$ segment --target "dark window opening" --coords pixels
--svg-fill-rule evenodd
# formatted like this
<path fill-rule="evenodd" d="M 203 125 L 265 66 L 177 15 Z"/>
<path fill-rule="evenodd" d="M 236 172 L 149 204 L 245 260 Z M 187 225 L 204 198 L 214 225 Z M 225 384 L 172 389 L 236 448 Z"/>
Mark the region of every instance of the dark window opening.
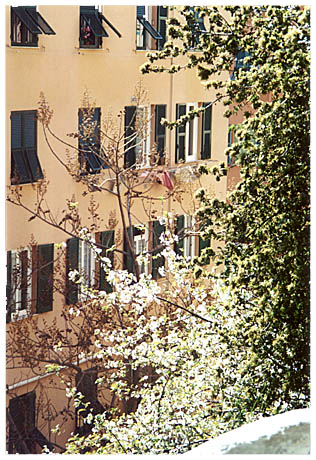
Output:
<path fill-rule="evenodd" d="M 102 24 L 102 20 L 115 32 L 118 37 L 122 37 L 121 36 L 120 32 L 112 25 L 110 21 L 103 16 L 94 6 L 81 6 L 80 9 L 80 48 L 102 48 L 102 37 L 107 37 L 109 36 Z"/>
<path fill-rule="evenodd" d="M 11 185 L 31 183 L 43 178 L 43 175 L 37 154 L 37 123 L 36 110 L 32 111 L 25 111 L 11 112 Z"/>
<path fill-rule="evenodd" d="M 38 46 L 38 35 L 43 33 L 47 35 L 55 35 L 54 31 L 36 9 L 36 6 L 20 7 L 11 7 L 11 46 Z"/>

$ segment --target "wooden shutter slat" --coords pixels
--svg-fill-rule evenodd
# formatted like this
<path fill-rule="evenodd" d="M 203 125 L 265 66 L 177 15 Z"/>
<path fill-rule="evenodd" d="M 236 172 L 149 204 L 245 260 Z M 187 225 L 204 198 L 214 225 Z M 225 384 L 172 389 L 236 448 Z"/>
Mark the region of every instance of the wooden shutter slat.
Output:
<path fill-rule="evenodd" d="M 130 167 L 135 164 L 136 160 L 136 154 L 135 149 L 136 139 L 134 135 L 135 133 L 134 129 L 136 120 L 136 106 L 125 106 L 125 116 L 124 120 L 125 132 L 125 146 L 124 161 L 125 167 Z"/>

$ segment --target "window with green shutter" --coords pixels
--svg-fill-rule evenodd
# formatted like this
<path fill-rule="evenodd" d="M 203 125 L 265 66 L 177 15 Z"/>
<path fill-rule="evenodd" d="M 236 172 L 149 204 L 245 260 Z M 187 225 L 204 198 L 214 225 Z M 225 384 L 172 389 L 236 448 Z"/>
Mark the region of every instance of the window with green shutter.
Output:
<path fill-rule="evenodd" d="M 17 251 L 16 250 L 7 252 L 7 322 L 13 321 L 27 317 L 31 311 L 32 283 L 32 263 L 30 249 L 25 249 Z"/>
<path fill-rule="evenodd" d="M 28 6 L 21 6 L 17 7 L 11 7 L 11 46 L 25 46 L 34 47 L 38 46 L 38 35 L 43 33 L 47 35 L 55 35 L 55 33 L 46 21 L 36 9 L 36 7 Z"/>
<path fill-rule="evenodd" d="M 115 32 L 118 37 L 122 37 L 120 33 L 104 15 L 93 6 L 80 6 L 80 48 L 101 48 L 102 44 L 102 37 L 109 37 L 108 33 L 104 28 L 102 22 L 103 21 Z"/>
<path fill-rule="evenodd" d="M 203 103 L 203 106 L 205 109 L 202 116 L 202 124 L 201 147 L 201 159 L 207 159 L 211 158 L 211 135 L 212 113 L 212 106 L 208 103 Z"/>
<path fill-rule="evenodd" d="M 175 162 L 177 163 L 181 161 L 185 161 L 185 157 L 186 137 L 186 126 L 187 125 L 183 124 L 181 125 L 176 127 L 176 135 L 175 158 Z M 186 104 L 177 104 L 176 107 L 176 118 L 177 120 L 182 116 L 186 115 Z"/>
<path fill-rule="evenodd" d="M 54 269 L 54 244 L 45 244 L 37 246 L 37 290 L 36 313 L 42 313 L 47 312 L 52 310 L 53 300 L 53 291 Z"/>
<path fill-rule="evenodd" d="M 37 154 L 37 113 L 35 109 L 30 111 L 11 111 L 11 184 L 23 184 L 35 182 L 43 177 L 43 174 Z"/>
<path fill-rule="evenodd" d="M 161 245 L 160 238 L 161 234 L 165 231 L 165 227 L 166 226 L 162 225 L 158 220 L 153 222 L 152 226 L 153 234 L 153 242 L 152 265 L 152 275 L 153 279 L 157 279 L 161 277 L 161 276 L 159 272 L 159 268 L 165 266 L 165 257 L 160 254 L 163 249 L 158 249 L 158 246 Z"/>
<path fill-rule="evenodd" d="M 152 24 L 152 6 L 148 5 L 141 6 L 136 6 L 136 49 L 141 50 L 150 49 L 149 36 L 158 42 L 163 39 L 162 35 L 158 32 Z"/>
<path fill-rule="evenodd" d="M 199 237 L 199 257 L 203 255 L 203 250 L 210 247 L 211 246 L 211 242 L 210 238 L 204 238 L 200 236 Z M 203 258 L 203 265 L 208 265 L 210 262 L 210 257 L 208 256 L 204 257 Z"/>
<path fill-rule="evenodd" d="M 195 254 L 195 237 L 187 233 L 192 232 L 192 220 L 191 216 L 187 215 L 182 215 L 177 217 L 175 233 L 179 239 L 174 245 L 174 249 L 177 254 L 182 256 L 187 257 L 193 258 Z"/>

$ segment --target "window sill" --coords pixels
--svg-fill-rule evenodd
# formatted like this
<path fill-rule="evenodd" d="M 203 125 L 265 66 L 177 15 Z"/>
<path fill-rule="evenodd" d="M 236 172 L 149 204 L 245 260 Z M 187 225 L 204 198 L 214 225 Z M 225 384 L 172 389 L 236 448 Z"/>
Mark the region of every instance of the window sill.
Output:
<path fill-rule="evenodd" d="M 19 52 L 23 50 L 28 51 L 36 51 L 37 53 L 44 52 L 45 52 L 45 47 L 43 46 L 35 46 L 19 45 L 15 45 L 7 44 L 7 48 L 8 48 L 13 51 L 13 50 Z"/>

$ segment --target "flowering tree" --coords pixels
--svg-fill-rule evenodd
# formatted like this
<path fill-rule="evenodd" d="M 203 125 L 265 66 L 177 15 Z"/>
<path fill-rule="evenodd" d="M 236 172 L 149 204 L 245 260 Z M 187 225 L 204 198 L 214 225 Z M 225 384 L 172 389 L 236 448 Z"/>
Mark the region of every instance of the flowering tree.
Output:
<path fill-rule="evenodd" d="M 205 235 L 226 242 L 221 255 L 214 254 L 210 248 L 205 252 L 224 268 L 219 275 L 205 273 L 201 267 L 189 265 L 183 261 L 175 269 L 173 253 L 168 245 L 165 251 L 169 267 L 175 275 L 174 289 L 177 296 L 185 301 L 185 311 L 176 309 L 170 317 L 153 317 L 134 330 L 141 343 L 133 342 L 133 331 L 126 337 L 109 337 L 105 330 L 99 337 L 100 349 L 108 356 L 123 359 L 125 351 L 135 356 L 135 366 L 145 369 L 152 365 L 156 377 L 154 383 L 135 390 L 135 397 L 142 397 L 135 413 L 116 418 L 95 417 L 93 433 L 87 439 L 72 438 L 67 448 L 69 452 L 78 452 L 82 449 L 100 453 L 180 453 L 206 439 L 254 418 L 308 405 L 309 399 L 309 78 L 309 9 L 301 7 L 229 7 L 221 9 L 214 7 L 184 7 L 180 12 L 182 20 L 175 17 L 169 20 L 169 40 L 161 52 L 151 53 L 148 62 L 142 68 L 143 72 L 175 72 L 194 67 L 205 86 L 218 89 L 217 97 L 228 106 L 227 118 L 242 112 L 245 121 L 234 127 L 236 141 L 227 152 L 240 168 L 241 182 L 225 202 L 209 198 L 203 189 L 198 194 L 202 204 L 196 215 L 204 223 Z M 212 170 L 202 167 L 205 174 L 214 173 L 219 181 L 226 172 L 224 166 Z M 121 392 L 126 391 L 117 373 L 113 383 Z M 170 126 L 187 121 L 199 113 L 192 112 Z M 231 79 L 213 78 L 225 71 L 230 73 Z M 164 58 L 174 58 L 173 67 L 164 66 Z M 205 21 L 205 31 L 200 29 L 201 18 Z M 159 301 L 159 293 L 152 297 L 156 305 Z M 113 348 L 109 351 L 104 343 L 111 343 Z M 204 286 L 212 279 L 212 288 Z M 172 289 L 168 298 L 174 302 Z M 181 64 L 174 63 L 180 56 Z"/>

